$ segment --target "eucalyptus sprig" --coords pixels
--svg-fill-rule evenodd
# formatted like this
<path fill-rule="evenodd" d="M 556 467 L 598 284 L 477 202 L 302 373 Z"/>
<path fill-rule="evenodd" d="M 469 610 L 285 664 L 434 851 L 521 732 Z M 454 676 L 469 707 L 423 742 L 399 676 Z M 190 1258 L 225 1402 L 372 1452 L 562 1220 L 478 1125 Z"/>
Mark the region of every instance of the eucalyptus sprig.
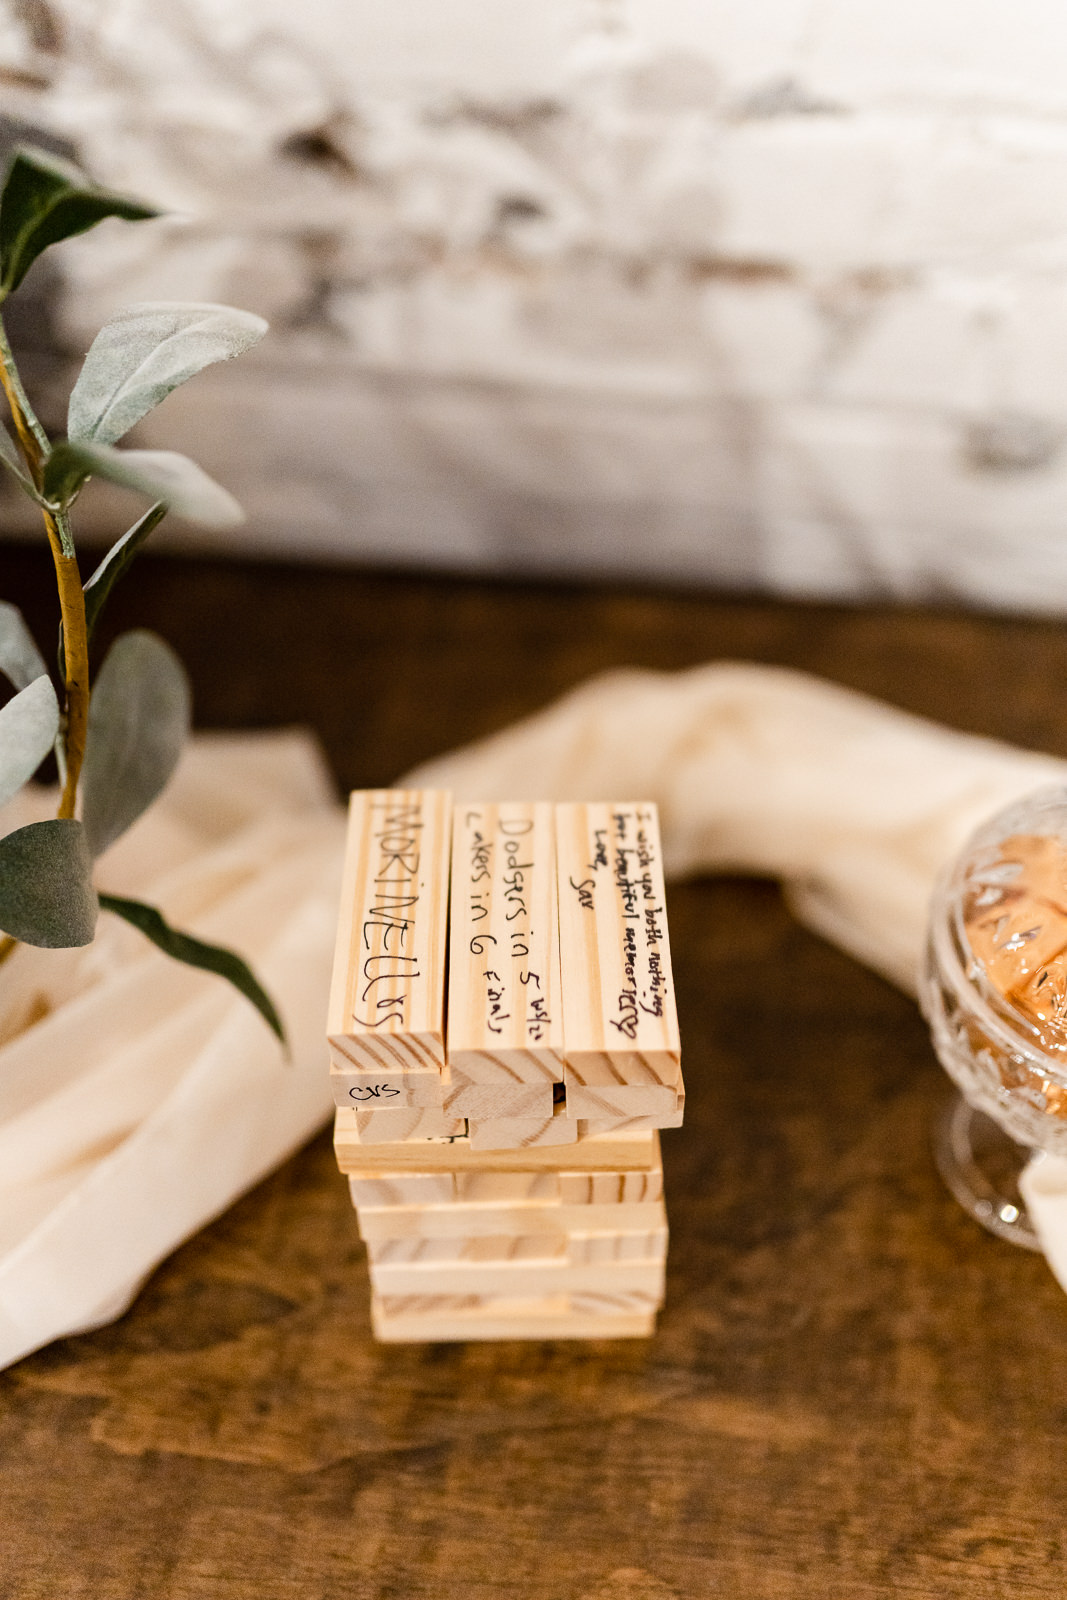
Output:
<path fill-rule="evenodd" d="M 97 892 L 92 881 L 93 862 L 157 797 L 173 773 L 191 724 L 188 677 L 171 648 L 155 633 L 134 629 L 115 640 L 91 683 L 89 642 L 111 591 L 167 511 L 216 528 L 238 522 L 244 515 L 234 498 L 190 459 L 172 452 L 116 448 L 116 443 L 170 392 L 207 366 L 240 355 L 260 339 L 268 326 L 258 315 L 220 305 L 163 302 L 131 306 L 106 323 L 93 342 L 70 395 L 66 439 L 50 440 L 22 385 L 0 316 L 0 378 L 13 432 L 0 423 L 0 461 L 40 509 L 55 568 L 60 609 L 58 694 L 42 654 L 16 606 L 0 601 L 0 669 L 17 692 L 0 711 L 0 806 L 12 797 L 54 750 L 62 784 L 57 817 L 16 829 L 0 841 L 0 961 L 20 942 L 50 949 L 90 944 L 101 907 L 124 918 L 173 958 L 223 976 L 254 1004 L 280 1039 L 285 1037 L 276 1009 L 247 964 L 235 953 L 173 929 L 154 906 Z M 137 222 L 160 214 L 151 207 L 94 186 L 80 170 L 42 150 L 17 149 L 0 193 L 0 307 L 44 250 L 111 217 Z M 71 511 L 85 483 L 94 476 L 131 488 L 152 502 L 145 514 L 114 544 L 83 586 L 71 524 Z"/>

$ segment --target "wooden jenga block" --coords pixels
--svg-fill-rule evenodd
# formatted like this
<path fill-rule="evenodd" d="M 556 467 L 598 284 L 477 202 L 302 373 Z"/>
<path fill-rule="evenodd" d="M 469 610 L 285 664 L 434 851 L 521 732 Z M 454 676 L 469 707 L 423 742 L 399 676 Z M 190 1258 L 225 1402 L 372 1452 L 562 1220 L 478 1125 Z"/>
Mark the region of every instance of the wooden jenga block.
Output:
<path fill-rule="evenodd" d="M 389 1068 L 359 1069 L 330 1046 L 330 1081 L 334 1102 L 338 1106 L 366 1109 L 381 1107 L 402 1108 L 442 1108 L 451 1081 L 448 1069 L 431 1068 L 399 1072 Z"/>
<path fill-rule="evenodd" d="M 520 1202 L 498 1205 L 452 1203 L 380 1207 L 360 1205 L 356 1216 L 360 1236 L 367 1242 L 390 1239 L 513 1237 L 528 1236 L 566 1238 L 578 1234 L 623 1232 L 650 1235 L 666 1231 L 666 1213 L 662 1200 L 650 1202 L 628 1202 L 611 1205 L 566 1205 L 549 1202 Z"/>
<path fill-rule="evenodd" d="M 575 1118 L 652 1117 L 676 1112 L 682 1088 L 679 1038 L 665 908 L 665 896 L 657 813 L 652 802 L 607 802 L 556 806 L 561 961 L 566 980 L 563 989 L 565 1075 L 568 1115 Z"/>
<path fill-rule="evenodd" d="M 581 1125 L 567 1117 L 565 1103 L 556 1104 L 548 1117 L 487 1119 L 483 1121 L 471 1119 L 468 1126 L 472 1148 L 486 1150 L 551 1145 L 559 1146 L 577 1143 Z"/>
<path fill-rule="evenodd" d="M 665 1125 L 679 1125 L 676 1119 L 682 1100 L 680 1088 L 656 1084 L 609 1084 L 592 1086 L 575 1082 L 569 1075 L 567 1081 L 567 1114 L 581 1121 L 604 1121 L 617 1128 L 631 1122 L 647 1128 L 659 1128 Z"/>
<path fill-rule="evenodd" d="M 351 1120 L 355 1126 L 355 1138 L 364 1145 L 403 1142 L 429 1138 L 450 1138 L 467 1133 L 465 1119 L 451 1117 L 439 1107 L 413 1107 L 407 1108 L 356 1109 Z"/>
<path fill-rule="evenodd" d="M 429 1342 L 470 1340 L 640 1338 L 651 1337 L 655 1326 L 655 1309 L 645 1309 L 603 1312 L 571 1309 L 574 1296 L 559 1295 L 530 1300 L 508 1300 L 497 1297 L 447 1297 L 443 1304 L 440 1297 L 371 1297 L 371 1321 L 375 1338 L 382 1342 Z"/>
<path fill-rule="evenodd" d="M 538 1147 L 487 1152 L 472 1149 L 468 1136 L 377 1145 L 360 1144 L 354 1122 L 355 1112 L 345 1107 L 335 1111 L 334 1149 L 341 1171 L 351 1176 L 370 1177 L 379 1172 L 465 1172 L 493 1170 L 503 1172 L 559 1168 L 560 1157 L 556 1147 Z M 622 1133 L 590 1136 L 582 1146 L 582 1168 L 588 1171 L 648 1171 L 659 1162 L 655 1132 Z"/>
<path fill-rule="evenodd" d="M 642 1232 L 618 1231 L 575 1232 L 567 1236 L 567 1258 L 572 1264 L 617 1263 L 634 1261 L 665 1260 L 667 1252 L 668 1233 L 665 1227 Z"/>
<path fill-rule="evenodd" d="M 423 1208 L 435 1208 L 450 1205 L 455 1199 L 454 1175 L 449 1172 L 430 1173 L 383 1173 L 365 1177 L 353 1176 L 348 1179 L 353 1204 L 358 1207 L 416 1208 L 421 1215 Z"/>
<path fill-rule="evenodd" d="M 655 1141 L 655 1157 L 646 1170 L 638 1171 L 595 1172 L 591 1170 L 560 1170 L 559 1175 L 560 1200 L 566 1204 L 609 1204 L 623 1202 L 645 1202 L 661 1200 L 663 1190 L 662 1167 L 659 1152 L 658 1135 L 652 1134 Z"/>
<path fill-rule="evenodd" d="M 558 1174 L 553 1170 L 512 1170 L 485 1169 L 457 1172 L 454 1176 L 454 1197 L 457 1204 L 467 1206 L 491 1206 L 548 1202 L 560 1202 L 560 1184 Z"/>
<path fill-rule="evenodd" d="M 685 1091 L 681 1091 L 674 1110 L 649 1116 L 606 1116 L 578 1120 L 579 1139 L 592 1134 L 625 1131 L 645 1131 L 653 1129 L 668 1129 L 683 1126 Z"/>
<path fill-rule="evenodd" d="M 428 1294 L 535 1295 L 573 1292 L 644 1293 L 658 1303 L 664 1289 L 664 1261 L 651 1261 L 572 1264 L 565 1262 L 516 1261 L 502 1262 L 370 1263 L 371 1288 L 380 1295 Z"/>
<path fill-rule="evenodd" d="M 452 798 L 443 791 L 411 790 L 407 791 L 358 791 L 351 796 L 338 932 L 326 1028 L 333 1058 L 359 1074 L 380 1074 L 379 1082 L 399 1089 L 405 1074 L 436 1072 L 439 1079 L 445 1068 L 445 972 Z M 361 1098 L 348 1092 L 363 1085 L 346 1081 L 344 1067 L 334 1082 L 336 1100 L 348 1107 Z"/>
<path fill-rule="evenodd" d="M 618 1315 L 637 1314 L 643 1311 L 654 1313 L 662 1304 L 662 1295 L 654 1297 L 641 1288 L 623 1291 L 577 1291 L 570 1295 L 572 1314 L 607 1318 Z"/>
<path fill-rule="evenodd" d="M 368 1259 L 375 1264 L 414 1264 L 462 1262 L 569 1261 L 569 1241 L 565 1235 L 504 1235 L 462 1237 L 378 1239 L 367 1241 Z"/>
<path fill-rule="evenodd" d="M 449 1057 L 454 1073 L 463 1072 L 471 1083 L 529 1083 L 547 1085 L 563 1080 L 562 1029 L 553 807 L 549 803 L 515 801 L 494 803 L 461 803 L 455 810 L 453 828 L 448 1016 Z M 481 1117 L 535 1115 L 519 1111 L 479 1112 L 468 1110 L 464 1114 Z"/>
<path fill-rule="evenodd" d="M 474 1080 L 465 1066 L 452 1065 L 450 1069 L 451 1083 L 444 1096 L 443 1107 L 449 1114 L 480 1120 L 522 1117 L 551 1118 L 554 1104 L 552 1082 L 548 1080 L 533 1082 L 506 1080 L 486 1082 Z"/>

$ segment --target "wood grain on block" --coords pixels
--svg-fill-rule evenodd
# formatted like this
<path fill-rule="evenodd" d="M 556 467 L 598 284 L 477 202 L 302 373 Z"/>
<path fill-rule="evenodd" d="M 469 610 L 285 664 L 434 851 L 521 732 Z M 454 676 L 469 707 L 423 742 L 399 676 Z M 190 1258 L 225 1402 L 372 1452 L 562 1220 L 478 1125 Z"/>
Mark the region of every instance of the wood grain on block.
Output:
<path fill-rule="evenodd" d="M 498 1262 L 517 1261 L 565 1261 L 569 1260 L 569 1241 L 564 1234 L 499 1234 L 470 1237 L 408 1237 L 367 1240 L 368 1259 L 376 1263 L 444 1263 L 464 1261 Z"/>
<path fill-rule="evenodd" d="M 497 1205 L 455 1203 L 375 1207 L 360 1205 L 357 1214 L 358 1231 L 365 1241 L 396 1238 L 462 1238 L 538 1235 L 565 1238 L 577 1233 L 608 1232 L 654 1233 L 666 1229 L 667 1219 L 663 1200 L 648 1202 L 626 1202 L 609 1205 L 566 1205 L 550 1202 L 520 1202 Z"/>
<path fill-rule="evenodd" d="M 531 1295 L 578 1292 L 646 1293 L 652 1298 L 663 1297 L 665 1262 L 650 1261 L 572 1265 L 566 1262 L 464 1262 L 441 1263 L 370 1263 L 370 1275 L 373 1292 L 384 1295 L 424 1294 Z"/>
<path fill-rule="evenodd" d="M 553 805 L 546 802 L 514 802 L 462 803 L 455 808 L 453 823 L 448 999 L 448 1047 L 450 1062 L 477 1083 L 563 1082 L 562 1027 Z"/>
<path fill-rule="evenodd" d="M 558 1203 L 560 1199 L 559 1181 L 555 1171 L 551 1169 L 542 1171 L 526 1170 L 505 1171 L 497 1170 L 475 1170 L 456 1173 L 454 1179 L 455 1204 L 467 1206 L 491 1206 L 507 1204 L 529 1204 Z"/>
<path fill-rule="evenodd" d="M 658 1135 L 653 1133 L 655 1144 L 655 1158 L 646 1171 L 591 1172 L 575 1169 L 561 1170 L 558 1175 L 561 1201 L 565 1204 L 608 1204 L 626 1202 L 647 1202 L 661 1200 L 663 1191 L 663 1179 L 659 1148 Z"/>
<path fill-rule="evenodd" d="M 643 1231 L 615 1231 L 575 1232 L 567 1237 L 567 1259 L 574 1265 L 595 1263 L 666 1260 L 669 1233 L 665 1227 Z"/>
<path fill-rule="evenodd" d="M 456 1196 L 453 1175 L 446 1172 L 432 1173 L 406 1173 L 378 1174 L 367 1177 L 348 1177 L 352 1204 L 357 1207 L 418 1208 L 443 1206 L 452 1203 Z"/>
<path fill-rule="evenodd" d="M 546 1079 L 536 1082 L 508 1080 L 481 1082 L 473 1079 L 466 1067 L 450 1064 L 450 1083 L 443 1100 L 444 1109 L 452 1115 L 482 1120 L 517 1117 L 536 1117 L 546 1120 L 552 1116 L 554 1103 L 552 1081 Z"/>
<path fill-rule="evenodd" d="M 563 1006 L 568 1115 L 576 1118 L 603 1115 L 654 1115 L 677 1107 L 668 1095 L 608 1106 L 601 1112 L 572 1104 L 571 1085 L 606 1089 L 615 1086 L 680 1089 L 680 1046 L 668 936 L 659 828 L 655 804 L 639 802 L 558 804 L 556 813 L 561 962 L 564 975 Z"/>
<path fill-rule="evenodd" d="M 640 1118 L 646 1127 L 659 1127 L 663 1122 L 672 1123 L 678 1112 L 681 1101 L 679 1092 L 671 1086 L 655 1084 L 640 1085 L 615 1083 L 593 1087 L 575 1082 L 569 1075 L 570 1070 L 567 1066 L 567 1114 L 578 1121 L 605 1120 L 621 1125 Z"/>
<path fill-rule="evenodd" d="M 684 1111 L 684 1089 L 679 1098 L 679 1102 L 672 1112 L 641 1116 L 608 1116 L 578 1120 L 579 1140 L 591 1134 L 624 1131 L 638 1131 L 654 1129 L 668 1129 L 682 1126 Z"/>
<path fill-rule="evenodd" d="M 428 1308 L 422 1297 L 371 1297 L 371 1325 L 376 1340 L 403 1343 L 485 1340 L 650 1338 L 655 1332 L 655 1310 L 597 1312 L 572 1311 L 567 1296 L 546 1297 L 545 1301 L 517 1309 L 488 1300 L 472 1306 Z"/>
<path fill-rule="evenodd" d="M 447 1067 L 443 1071 L 435 1066 L 425 1069 L 404 1071 L 357 1068 L 331 1044 L 330 1049 L 330 1080 L 334 1102 L 337 1106 L 354 1107 L 442 1107 L 451 1080 Z"/>
<path fill-rule="evenodd" d="M 363 1144 L 378 1144 L 432 1138 L 450 1138 L 467 1132 L 465 1119 L 452 1118 L 439 1107 L 414 1107 L 410 1108 L 387 1108 L 355 1111 L 352 1117 L 358 1141 Z"/>
<path fill-rule="evenodd" d="M 412 1070 L 445 1068 L 445 978 L 451 821 L 451 796 L 439 790 L 370 790 L 351 795 L 336 950 L 329 1001 L 327 1032 L 335 1055 L 360 1070 L 376 1070 L 393 1077 Z"/>
<path fill-rule="evenodd" d="M 565 1103 L 554 1105 L 552 1114 L 546 1118 L 502 1118 L 482 1120 L 470 1119 L 469 1130 L 472 1148 L 478 1149 L 526 1148 L 536 1145 L 564 1145 L 576 1143 L 580 1134 L 579 1124 L 567 1117 Z"/>
<path fill-rule="evenodd" d="M 608 1316 L 638 1313 L 642 1311 L 654 1313 L 663 1305 L 663 1297 L 650 1295 L 647 1290 L 636 1290 L 607 1292 L 599 1291 L 582 1291 L 573 1293 L 570 1297 L 572 1310 L 575 1314 Z"/>
<path fill-rule="evenodd" d="M 340 1170 L 350 1176 L 372 1177 L 379 1172 L 515 1172 L 559 1169 L 561 1157 L 557 1146 L 495 1151 L 472 1150 L 468 1137 L 375 1145 L 361 1144 L 355 1134 L 354 1113 L 343 1107 L 335 1111 L 334 1147 Z M 657 1133 L 622 1133 L 590 1137 L 581 1147 L 581 1168 L 588 1172 L 603 1171 L 619 1172 L 631 1170 L 645 1173 L 658 1164 Z M 565 1146 L 567 1163 L 572 1163 L 574 1146 Z"/>

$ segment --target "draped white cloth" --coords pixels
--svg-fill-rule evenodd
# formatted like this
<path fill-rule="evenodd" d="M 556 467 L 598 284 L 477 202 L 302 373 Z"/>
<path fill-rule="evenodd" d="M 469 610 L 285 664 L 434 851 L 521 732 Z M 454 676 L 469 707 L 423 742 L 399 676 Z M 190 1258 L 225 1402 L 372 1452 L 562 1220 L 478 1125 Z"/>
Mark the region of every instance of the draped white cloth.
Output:
<path fill-rule="evenodd" d="M 127 925 L 105 915 L 95 944 L 81 951 L 19 950 L 0 972 L 0 1367 L 62 1335 L 98 1325 L 120 1314 L 161 1259 L 297 1148 L 331 1113 L 323 1032 L 343 846 L 343 821 L 315 745 L 304 735 L 196 738 L 162 800 L 101 860 L 101 886 L 158 904 L 177 925 L 242 951 L 280 1004 L 293 1049 L 290 1063 L 253 1009 L 223 982 L 168 961 Z M 728 663 L 672 675 L 627 671 L 596 678 L 537 715 L 420 768 L 403 782 L 448 787 L 465 799 L 649 797 L 660 803 L 667 868 L 673 876 L 719 869 L 778 875 L 800 919 L 912 992 L 929 896 L 939 872 L 979 821 L 1037 786 L 1067 780 L 1067 763 L 950 731 L 802 674 Z M 1025 1195 L 1052 1269 L 1067 1289 L 1067 1162 L 1046 1159 L 1026 1174 Z M 0 814 L 0 833 L 54 812 L 54 797 L 27 791 Z"/>
<path fill-rule="evenodd" d="M 282 1011 L 291 1045 L 290 1061 L 254 1009 L 225 982 L 168 960 L 127 924 L 104 914 L 94 945 L 75 951 L 18 950 L 0 971 L 0 1368 L 59 1336 L 97 1326 L 121 1314 L 158 1262 L 290 1154 L 331 1114 L 323 1029 L 336 917 L 344 822 L 316 745 L 305 734 L 196 738 L 162 799 L 100 861 L 100 887 L 158 904 L 177 926 L 245 954 Z M 0 813 L 0 832 L 54 813 L 55 795 L 28 791 Z"/>
<path fill-rule="evenodd" d="M 620 670 L 591 680 L 544 711 L 501 733 L 421 766 L 407 782 L 450 787 L 462 798 L 651 798 L 660 805 L 666 866 L 671 876 L 729 870 L 781 877 L 790 905 L 801 921 L 913 994 L 931 892 L 938 877 L 979 822 L 1042 784 L 1067 784 L 1067 762 L 945 729 L 848 690 L 794 672 L 746 664 L 714 664 L 675 674 Z M 1067 1290 L 1067 1161 L 1045 1157 L 1030 1165 L 1021 1184 L 1051 1270 Z"/>

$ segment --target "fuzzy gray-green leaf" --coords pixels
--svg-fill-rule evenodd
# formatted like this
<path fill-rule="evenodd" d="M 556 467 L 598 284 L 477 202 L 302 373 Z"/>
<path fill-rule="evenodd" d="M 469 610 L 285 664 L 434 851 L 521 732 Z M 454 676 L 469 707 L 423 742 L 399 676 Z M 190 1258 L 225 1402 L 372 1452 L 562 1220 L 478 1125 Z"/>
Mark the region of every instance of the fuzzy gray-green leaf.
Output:
<path fill-rule="evenodd" d="M 111 215 L 133 221 L 155 217 L 160 213 L 133 200 L 99 189 L 76 167 L 43 150 L 23 146 L 14 156 L 0 198 L 0 293 L 5 294 L 15 290 L 36 258 L 50 245 L 84 232 Z"/>
<path fill-rule="evenodd" d="M 166 514 L 167 508 L 161 501 L 153 506 L 112 546 L 84 586 L 87 635 L 91 638 L 97 621 L 114 585 L 125 573 L 140 547 Z"/>
<path fill-rule="evenodd" d="M 49 501 L 64 505 L 88 477 L 98 476 L 163 502 L 170 510 L 191 521 L 214 527 L 232 526 L 242 521 L 244 514 L 236 500 L 193 462 L 180 454 L 164 451 L 118 450 L 109 446 L 81 444 L 68 441 L 56 445 L 45 467 L 44 490 Z"/>
<path fill-rule="evenodd" d="M 191 697 L 187 676 L 177 656 L 160 637 L 144 629 L 122 634 L 111 647 L 98 674 L 90 703 L 86 754 L 82 774 L 83 817 L 90 854 L 95 858 L 132 824 L 159 794 L 176 766 L 190 726 Z"/>
<path fill-rule="evenodd" d="M 251 1002 L 281 1041 L 285 1044 L 285 1032 L 275 1006 L 245 961 L 232 950 L 206 943 L 172 928 L 157 909 L 143 903 L 110 895 L 101 895 L 100 902 L 102 908 L 117 914 L 136 927 L 169 956 L 191 966 L 223 977 Z"/>
<path fill-rule="evenodd" d="M 88 945 L 93 939 L 99 904 L 90 879 L 91 864 L 82 824 L 74 819 L 52 820 L 31 824 L 0 838 L 0 930 L 25 944 L 48 948 L 64 948 Z"/>
<path fill-rule="evenodd" d="M 17 689 L 23 689 L 47 671 L 45 662 L 18 608 L 13 603 L 0 601 L 0 670 Z"/>
<path fill-rule="evenodd" d="M 59 727 L 59 708 L 54 689 L 48 675 L 42 675 L 0 708 L 0 806 L 4 805 L 29 780 L 52 749 Z"/>
<path fill-rule="evenodd" d="M 16 446 L 5 426 L 0 423 L 0 460 L 12 473 L 26 492 L 34 496 L 36 491 Z"/>
<path fill-rule="evenodd" d="M 211 364 L 236 358 L 258 341 L 267 330 L 267 322 L 252 313 L 222 305 L 173 302 L 134 304 L 111 319 L 100 331 L 91 346 L 69 400 L 68 437 L 78 443 L 113 444 L 174 389 Z"/>

